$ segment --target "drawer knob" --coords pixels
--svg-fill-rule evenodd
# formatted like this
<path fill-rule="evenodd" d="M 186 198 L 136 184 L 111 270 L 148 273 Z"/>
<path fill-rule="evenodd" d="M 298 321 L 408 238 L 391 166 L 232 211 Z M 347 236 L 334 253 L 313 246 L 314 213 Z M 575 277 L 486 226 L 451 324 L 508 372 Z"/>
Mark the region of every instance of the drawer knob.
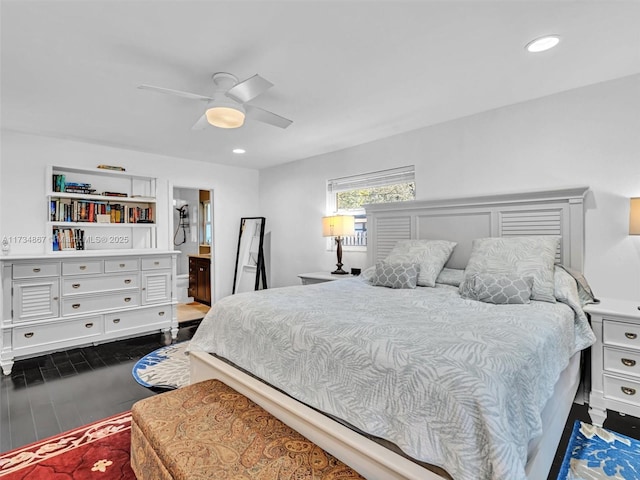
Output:
<path fill-rule="evenodd" d="M 78 309 L 80 306 L 80 304 L 73 304 L 72 307 L 74 309 Z"/>
<path fill-rule="evenodd" d="M 28 332 L 24 334 L 25 339 L 26 338 L 30 338 L 34 336 L 34 333 L 32 332 Z"/>
<path fill-rule="evenodd" d="M 632 359 L 621 358 L 621 361 L 625 366 L 632 367 L 636 365 L 636 361 Z"/>
<path fill-rule="evenodd" d="M 124 282 L 126 284 L 130 284 L 132 280 L 130 279 L 125 279 Z"/>
<path fill-rule="evenodd" d="M 85 326 L 87 328 L 92 328 L 94 324 L 90 322 L 91 323 L 86 323 Z"/>
<path fill-rule="evenodd" d="M 79 268 L 81 270 L 85 270 L 87 268 L 86 265 L 80 265 Z"/>
<path fill-rule="evenodd" d="M 76 284 L 72 284 L 72 288 L 76 289 L 80 287 L 80 284 L 78 283 L 74 283 Z"/>
<path fill-rule="evenodd" d="M 56 301 L 60 298 L 56 296 L 57 297 L 53 297 L 53 300 Z"/>
<path fill-rule="evenodd" d="M 113 323 L 116 324 L 118 324 L 121 320 L 118 318 L 114 319 L 113 318 Z"/>
<path fill-rule="evenodd" d="M 628 387 L 622 386 L 621 389 L 624 394 L 631 396 L 636 394 L 636 389 Z"/>
<path fill-rule="evenodd" d="M 625 332 L 625 337 L 629 339 L 635 339 L 637 338 L 637 334 L 635 333 Z"/>
<path fill-rule="evenodd" d="M 33 272 L 37 273 L 41 271 L 41 269 L 39 268 L 33 268 Z"/>
<path fill-rule="evenodd" d="M 154 265 L 160 265 L 160 262 L 158 261 L 154 261 Z"/>
<path fill-rule="evenodd" d="M 120 268 L 124 268 L 126 266 L 124 265 L 126 264 L 123 263 L 119 264 L 119 266 Z"/>
<path fill-rule="evenodd" d="M 131 301 L 131 297 L 125 297 L 124 300 L 125 302 L 129 302 Z"/>
<path fill-rule="evenodd" d="M 165 312 L 163 311 L 159 311 L 161 312 L 158 312 L 159 317 L 160 316 L 164 316 Z"/>

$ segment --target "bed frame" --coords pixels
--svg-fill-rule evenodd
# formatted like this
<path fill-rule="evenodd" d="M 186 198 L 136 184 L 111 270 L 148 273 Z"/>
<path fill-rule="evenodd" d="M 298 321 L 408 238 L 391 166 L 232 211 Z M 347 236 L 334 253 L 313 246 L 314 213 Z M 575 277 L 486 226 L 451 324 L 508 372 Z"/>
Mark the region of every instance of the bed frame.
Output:
<path fill-rule="evenodd" d="M 464 268 L 468 260 L 473 238 L 531 235 L 558 235 L 562 238 L 556 260 L 582 273 L 584 252 L 584 199 L 589 187 L 574 187 L 561 189 L 519 193 L 370 205 L 366 207 L 368 230 L 368 259 L 370 265 L 388 254 L 399 239 L 444 239 L 459 242 L 447 265 L 451 268 Z M 251 399 L 303 435 L 371 480 L 405 479 L 420 480 L 441 480 L 443 477 L 359 434 L 339 423 L 253 378 L 212 355 L 200 352 L 191 352 L 191 383 L 211 378 L 217 378 Z M 543 435 L 530 444 L 526 472 L 529 479 L 546 479 L 580 382 L 580 355 L 576 354 L 556 385 L 554 394 L 543 411 Z"/>

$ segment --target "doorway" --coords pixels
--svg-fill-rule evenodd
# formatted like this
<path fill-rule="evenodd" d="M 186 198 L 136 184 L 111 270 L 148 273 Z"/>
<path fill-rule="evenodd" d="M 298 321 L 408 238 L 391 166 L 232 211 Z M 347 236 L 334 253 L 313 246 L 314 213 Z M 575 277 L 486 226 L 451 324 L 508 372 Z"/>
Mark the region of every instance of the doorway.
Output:
<path fill-rule="evenodd" d="M 212 296 L 213 288 L 212 282 L 213 226 L 213 190 L 184 187 L 173 187 L 173 221 L 172 238 L 173 248 L 179 252 L 177 259 L 177 315 L 179 323 L 189 322 L 202 319 L 208 311 L 213 300 Z"/>

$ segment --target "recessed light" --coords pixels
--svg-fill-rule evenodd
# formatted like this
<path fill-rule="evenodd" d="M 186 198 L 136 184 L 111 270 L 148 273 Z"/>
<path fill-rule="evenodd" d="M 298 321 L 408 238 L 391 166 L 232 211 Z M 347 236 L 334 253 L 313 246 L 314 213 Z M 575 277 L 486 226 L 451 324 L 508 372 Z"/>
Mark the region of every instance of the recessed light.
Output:
<path fill-rule="evenodd" d="M 242 154 L 246 153 L 246 150 L 241 148 L 236 148 L 231 151 L 236 154 Z"/>
<path fill-rule="evenodd" d="M 560 39 L 559 35 L 547 35 L 533 40 L 526 45 L 526 50 L 532 53 L 537 53 L 545 51 L 550 49 L 554 47 L 559 43 Z"/>

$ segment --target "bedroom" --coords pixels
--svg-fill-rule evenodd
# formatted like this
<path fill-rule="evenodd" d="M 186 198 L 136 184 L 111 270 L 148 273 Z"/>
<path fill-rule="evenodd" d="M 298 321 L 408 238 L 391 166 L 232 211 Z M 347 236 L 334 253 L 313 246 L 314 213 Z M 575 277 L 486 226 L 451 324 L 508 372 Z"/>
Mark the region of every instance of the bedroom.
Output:
<path fill-rule="evenodd" d="M 370 124 L 374 133 L 346 129 L 338 132 L 331 119 L 337 112 L 324 110 L 320 123 L 331 126 L 326 136 L 333 150 L 290 157 L 294 145 L 287 145 L 282 136 L 288 133 L 267 126 L 245 126 L 258 137 L 252 152 L 279 144 L 287 161 L 281 165 L 260 166 L 260 154 L 251 153 L 242 159 L 228 153 L 239 132 L 209 131 L 211 138 L 192 141 L 210 149 L 222 144 L 213 161 L 196 160 L 156 146 L 150 151 L 135 146 L 137 132 L 142 136 L 146 117 L 171 115 L 170 121 L 147 135 L 160 143 L 172 130 L 189 146 L 190 128 L 199 113 L 193 105 L 135 89 L 142 82 L 197 92 L 207 88 L 210 74 L 219 69 L 213 62 L 246 77 L 257 72 L 276 83 L 264 106 L 303 124 L 302 112 L 284 109 L 286 98 L 304 85 L 304 76 L 292 79 L 268 52 L 240 58 L 258 44 L 241 28 L 229 37 L 214 56 L 213 49 L 204 49 L 182 64 L 187 45 L 197 43 L 191 36 L 174 48 L 161 43 L 151 26 L 144 30 L 152 38 L 142 46 L 131 39 L 144 12 L 126 15 L 127 21 L 111 32 L 96 29 L 95 43 L 100 35 L 116 37 L 102 56 L 86 51 L 95 45 L 90 42 L 84 47 L 72 42 L 75 37 L 58 39 L 75 54 L 61 52 L 33 62 L 23 60 L 35 53 L 29 49 L 47 44 L 41 37 L 35 45 L 19 37 L 14 44 L 12 24 L 23 28 L 24 10 L 14 22 L 18 2 L 2 2 L 3 44 L 2 158 L 0 163 L 0 235 L 44 234 L 41 186 L 45 178 L 44 167 L 52 164 L 91 167 L 103 163 L 121 165 L 133 172 L 153 173 L 175 185 L 214 189 L 215 214 L 214 296 L 217 300 L 231 293 L 238 220 L 242 216 L 265 215 L 271 236 L 269 286 L 296 285 L 299 272 L 329 270 L 335 265 L 335 251 L 328 250 L 318 220 L 326 213 L 326 179 L 415 164 L 417 199 L 589 185 L 591 192 L 587 198 L 585 272 L 597 296 L 636 300 L 640 290 L 640 256 L 636 238 L 627 235 L 629 198 L 640 195 L 639 151 L 640 86 L 637 30 L 631 28 L 638 16 L 637 2 L 566 2 L 562 8 L 518 2 L 510 8 L 520 21 L 522 39 L 513 49 L 522 52 L 522 61 L 543 62 L 542 57 L 524 60 L 525 26 L 533 33 L 561 30 L 565 21 L 582 34 L 579 45 L 563 37 L 563 48 L 571 48 L 571 56 L 545 66 L 543 80 L 528 66 L 533 77 L 522 80 L 522 91 L 516 93 L 516 81 L 507 75 L 508 87 L 496 79 L 498 70 L 482 72 L 481 64 L 456 65 L 456 78 L 478 75 L 479 79 L 457 89 L 459 111 L 447 111 L 449 91 L 442 92 L 429 82 L 422 91 L 410 80 L 431 78 L 441 89 L 444 81 L 437 70 L 451 65 L 429 61 L 427 67 L 409 57 L 391 63 L 398 45 L 380 42 L 376 56 L 383 58 L 383 72 L 375 76 L 376 89 L 389 88 L 397 81 L 406 97 L 397 101 L 410 121 L 414 102 L 423 97 L 437 120 L 406 132 L 399 113 L 384 123 Z M 360 44 L 347 51 L 340 61 L 354 63 L 348 76 L 347 70 L 328 71 L 302 62 L 306 50 L 297 51 L 299 69 L 324 80 L 319 102 L 337 94 L 351 76 L 374 73 L 380 68 L 373 60 L 365 67 L 357 62 Z M 116 120 L 96 118 L 95 112 L 107 107 L 98 100 L 102 74 L 126 101 L 117 102 Z M 106 57 L 130 67 L 144 61 L 150 69 L 136 70 L 131 78 L 109 77 Z M 123 139 L 109 139 L 108 133 L 131 116 L 136 124 Z M 343 256 L 347 267 L 365 267 L 365 255 L 347 250 Z M 500 104 L 483 103 L 496 88 L 515 93 Z M 66 18 L 95 18 L 91 11 L 67 4 Z M 62 110 L 74 110 L 77 130 L 64 130 Z M 40 245 L 12 245 L 12 254 L 34 252 Z M 533 21 L 554 16 L 544 14 L 553 8 L 560 8 L 549 28 Z M 83 123 L 99 122 L 87 138 L 79 138 Z M 303 38 L 306 24 L 291 24 L 291 34 Z M 618 42 L 595 43 L 595 30 Z M 158 231 L 159 243 L 168 244 L 169 227 Z M 351 36 L 347 14 L 338 31 Z M 159 215 L 168 215 L 168 198 L 159 203 Z M 471 49 L 472 37 L 460 40 L 459 50 Z M 71 80 L 59 72 L 79 64 Z M 313 145 L 319 134 L 311 129 L 305 141 Z M 274 22 L 284 14 L 279 10 L 264 15 Z M 89 28 L 74 27 L 73 35 L 89 35 Z M 200 19 L 198 33 L 207 30 L 210 20 Z M 380 94 L 371 93 L 365 104 L 371 106 Z M 419 45 L 406 54 L 421 58 Z M 492 9 L 480 16 L 488 22 L 494 12 Z M 343 94 L 353 94 L 357 86 L 351 84 Z M 336 4 L 334 14 L 350 11 Z M 326 39 L 316 39 L 312 47 L 319 48 Z M 38 112 L 38 103 L 54 110 Z M 157 18 L 167 32 L 167 18 Z M 22 96 L 11 91 L 22 85 Z M 28 92 L 44 92 L 41 99 Z"/>

